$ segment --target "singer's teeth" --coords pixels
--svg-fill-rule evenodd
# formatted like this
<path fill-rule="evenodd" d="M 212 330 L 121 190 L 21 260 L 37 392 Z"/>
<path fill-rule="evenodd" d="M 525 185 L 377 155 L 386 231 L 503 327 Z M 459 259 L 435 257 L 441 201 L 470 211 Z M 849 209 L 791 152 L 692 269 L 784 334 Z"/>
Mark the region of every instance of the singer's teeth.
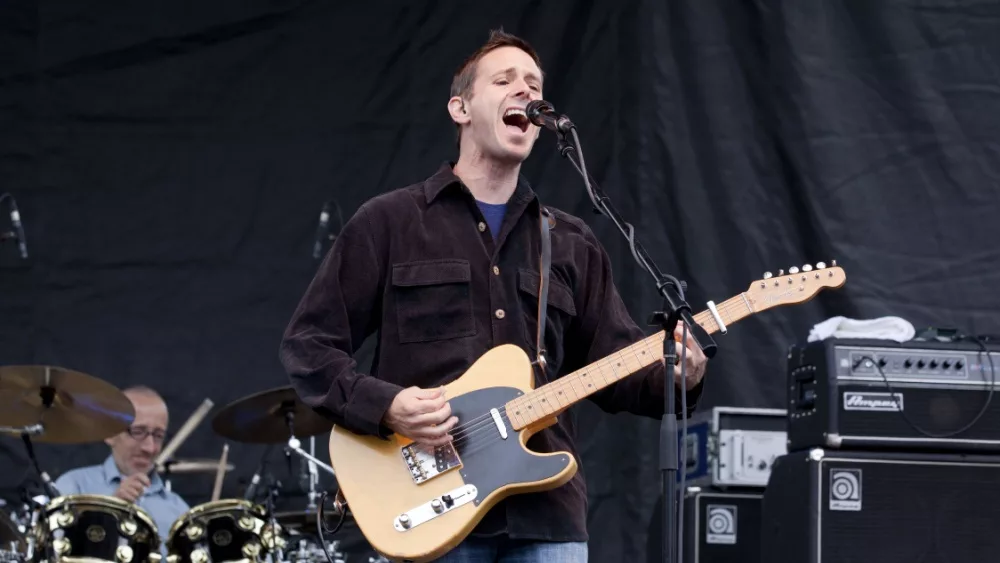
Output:
<path fill-rule="evenodd" d="M 522 132 L 526 131 L 530 123 L 523 108 L 511 107 L 504 112 L 502 120 L 507 125 L 519 128 Z"/>

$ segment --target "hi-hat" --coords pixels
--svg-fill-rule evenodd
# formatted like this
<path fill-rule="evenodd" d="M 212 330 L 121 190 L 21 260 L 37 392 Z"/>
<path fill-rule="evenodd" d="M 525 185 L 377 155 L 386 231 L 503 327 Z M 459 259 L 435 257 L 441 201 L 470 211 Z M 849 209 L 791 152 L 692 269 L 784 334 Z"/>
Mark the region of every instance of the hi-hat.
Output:
<path fill-rule="evenodd" d="M 131 401 L 118 388 L 96 377 L 59 367 L 42 365 L 0 366 L 0 427 L 26 427 L 41 424 L 41 433 L 30 432 L 33 441 L 45 443 L 76 444 L 100 441 L 125 431 L 134 420 L 135 412 Z"/>
<path fill-rule="evenodd" d="M 213 418 L 212 427 L 217 434 L 237 442 L 265 444 L 287 443 L 291 435 L 288 423 L 290 417 L 295 437 L 302 438 L 313 436 L 331 431 L 333 423 L 315 412 L 303 403 L 289 385 L 250 395 L 226 405 Z"/>
<path fill-rule="evenodd" d="M 181 459 L 169 461 L 156 469 L 161 472 L 169 471 L 171 474 L 190 473 L 214 473 L 218 471 L 219 465 L 219 460 L 206 458 L 204 459 Z M 225 471 L 229 472 L 234 470 L 234 465 L 228 462 L 225 466 Z"/>

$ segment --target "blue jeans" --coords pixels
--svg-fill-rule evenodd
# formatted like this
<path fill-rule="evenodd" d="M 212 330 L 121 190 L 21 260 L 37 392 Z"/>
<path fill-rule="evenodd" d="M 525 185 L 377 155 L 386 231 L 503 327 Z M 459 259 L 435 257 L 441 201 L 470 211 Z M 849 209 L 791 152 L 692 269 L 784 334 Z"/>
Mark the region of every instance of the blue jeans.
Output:
<path fill-rule="evenodd" d="M 469 537 L 455 548 L 436 561 L 440 563 L 586 563 L 588 558 L 587 542 L 550 542 L 530 540 L 513 540 L 503 536 L 489 538 Z"/>

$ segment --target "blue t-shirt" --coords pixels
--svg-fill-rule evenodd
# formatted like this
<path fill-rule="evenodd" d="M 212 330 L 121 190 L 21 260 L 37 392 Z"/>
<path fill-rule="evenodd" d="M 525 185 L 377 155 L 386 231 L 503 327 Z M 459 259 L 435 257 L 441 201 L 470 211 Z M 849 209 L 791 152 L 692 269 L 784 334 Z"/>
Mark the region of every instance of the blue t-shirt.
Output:
<path fill-rule="evenodd" d="M 491 204 L 482 202 L 477 200 L 477 204 L 483 215 L 489 228 L 494 240 L 498 237 L 505 214 L 506 208 L 506 204 Z"/>

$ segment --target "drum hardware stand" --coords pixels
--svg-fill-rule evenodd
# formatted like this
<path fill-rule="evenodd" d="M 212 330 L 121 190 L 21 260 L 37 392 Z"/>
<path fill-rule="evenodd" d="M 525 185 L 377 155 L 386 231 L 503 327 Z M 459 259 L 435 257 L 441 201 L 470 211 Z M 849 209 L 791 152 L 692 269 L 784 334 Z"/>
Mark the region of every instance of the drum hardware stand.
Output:
<path fill-rule="evenodd" d="M 257 467 L 245 492 L 244 496 L 244 500 L 252 500 L 257 487 L 261 480 L 267 461 L 268 456 L 272 449 L 272 445 L 267 445 L 265 448 Z"/>
<path fill-rule="evenodd" d="M 286 423 L 288 425 L 290 437 L 286 446 L 286 452 L 293 452 L 312 463 L 328 472 L 330 475 L 335 477 L 335 472 L 333 468 L 315 457 L 315 456 L 301 449 L 301 443 L 299 439 L 294 436 L 294 411 L 288 408 L 285 412 Z"/>
<path fill-rule="evenodd" d="M 162 479 L 164 483 L 164 487 L 167 492 L 172 491 L 171 472 L 171 467 L 174 462 L 171 459 L 163 463 L 163 472 Z"/>
<path fill-rule="evenodd" d="M 25 445 L 28 456 L 41 480 L 47 494 L 50 495 L 50 499 L 58 497 L 59 493 L 48 474 L 41 469 L 31 441 L 31 435 L 44 435 L 45 429 L 43 423 L 37 423 L 32 425 L 20 428 L 12 428 L 6 427 L 0 428 L 0 431 L 14 431 L 19 432 Z M 48 386 L 42 386 L 39 393 L 42 402 L 41 406 L 45 409 L 50 409 L 54 402 L 56 390 L 52 387 Z"/>

